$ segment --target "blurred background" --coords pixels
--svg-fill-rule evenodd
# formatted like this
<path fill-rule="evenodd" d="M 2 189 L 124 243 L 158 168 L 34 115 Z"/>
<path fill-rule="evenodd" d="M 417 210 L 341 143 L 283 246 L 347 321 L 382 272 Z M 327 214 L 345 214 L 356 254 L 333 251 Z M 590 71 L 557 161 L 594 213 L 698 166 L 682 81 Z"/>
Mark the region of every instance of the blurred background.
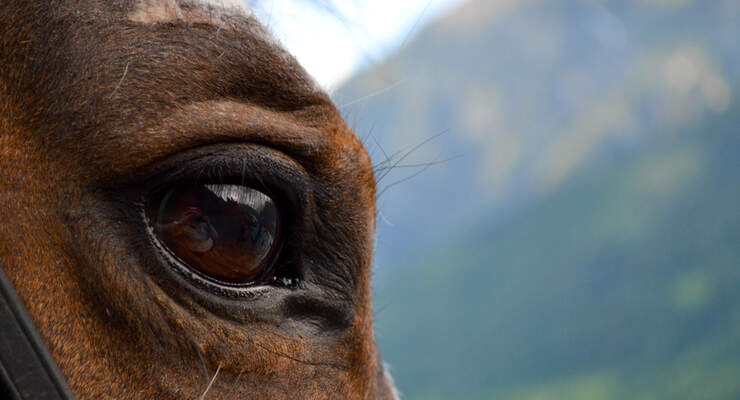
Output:
<path fill-rule="evenodd" d="M 258 15 L 327 89 L 372 155 L 379 179 L 379 210 L 374 279 L 377 339 L 404 399 L 740 399 L 740 41 L 740 0 L 653 0 L 440 0 L 312 2 L 268 0 L 254 6 Z"/>

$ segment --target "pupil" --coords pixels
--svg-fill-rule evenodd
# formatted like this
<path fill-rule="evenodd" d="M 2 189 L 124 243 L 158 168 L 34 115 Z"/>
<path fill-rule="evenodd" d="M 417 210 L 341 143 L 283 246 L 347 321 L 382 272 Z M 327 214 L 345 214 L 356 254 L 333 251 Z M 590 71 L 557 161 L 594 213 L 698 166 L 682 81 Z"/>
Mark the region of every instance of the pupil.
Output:
<path fill-rule="evenodd" d="M 185 185 L 173 188 L 149 204 L 148 209 L 149 219 L 158 240 L 175 256 L 188 267 L 209 278 L 230 283 L 250 283 L 263 273 L 274 250 L 278 224 L 278 213 L 272 198 L 259 191 L 243 185 Z"/>

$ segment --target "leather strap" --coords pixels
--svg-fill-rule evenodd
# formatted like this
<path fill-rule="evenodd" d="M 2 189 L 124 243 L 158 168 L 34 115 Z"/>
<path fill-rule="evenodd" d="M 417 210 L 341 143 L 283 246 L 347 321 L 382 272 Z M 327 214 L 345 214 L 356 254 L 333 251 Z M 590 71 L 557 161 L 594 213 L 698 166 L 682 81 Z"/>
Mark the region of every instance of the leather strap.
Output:
<path fill-rule="evenodd" d="M 32 320 L 2 267 L 0 267 L 0 398 L 11 400 L 73 400 L 74 398 L 64 378 L 45 345 Z"/>

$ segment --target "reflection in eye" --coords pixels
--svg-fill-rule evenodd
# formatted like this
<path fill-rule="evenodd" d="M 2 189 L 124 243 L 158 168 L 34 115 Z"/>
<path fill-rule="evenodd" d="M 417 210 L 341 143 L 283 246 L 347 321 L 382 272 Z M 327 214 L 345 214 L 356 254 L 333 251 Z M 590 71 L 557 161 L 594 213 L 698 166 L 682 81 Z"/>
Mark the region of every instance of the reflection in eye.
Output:
<path fill-rule="evenodd" d="M 231 283 L 248 283 L 257 278 L 263 271 L 275 249 L 279 218 L 275 204 L 271 198 L 258 190 L 242 185 L 184 185 L 172 188 L 163 195 L 150 200 L 147 209 L 148 218 L 157 239 L 174 255 L 192 269 L 210 278 Z"/>

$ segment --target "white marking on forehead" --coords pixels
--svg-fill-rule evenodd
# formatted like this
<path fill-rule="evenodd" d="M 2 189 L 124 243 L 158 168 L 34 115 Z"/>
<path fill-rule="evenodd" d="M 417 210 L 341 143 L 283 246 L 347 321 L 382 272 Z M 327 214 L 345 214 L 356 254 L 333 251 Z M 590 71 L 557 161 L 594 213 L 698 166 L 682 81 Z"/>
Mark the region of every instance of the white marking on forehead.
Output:
<path fill-rule="evenodd" d="M 221 8 L 226 10 L 230 10 L 246 15 L 251 15 L 251 10 L 248 8 L 243 0 L 196 0 L 192 3 L 200 3 L 207 6 Z"/>
<path fill-rule="evenodd" d="M 275 36 L 258 21 L 243 0 L 138 0 L 136 6 L 128 15 L 129 20 L 142 24 L 150 24 L 180 22 L 191 24 L 203 23 L 217 26 L 220 29 L 234 29 L 239 19 L 246 18 L 250 20 L 248 24 L 240 24 L 242 29 L 246 29 L 251 36 L 261 40 L 272 47 L 285 61 L 294 59 L 285 49 Z M 312 77 L 308 76 L 307 89 L 312 91 L 322 91 L 320 86 Z"/>
<path fill-rule="evenodd" d="M 225 19 L 229 17 L 239 16 L 244 17 L 252 17 L 252 12 L 242 0 L 139 0 L 135 8 L 129 15 L 129 19 L 135 22 L 146 24 L 162 23 L 180 21 L 191 23 L 207 23 L 220 26 L 227 26 Z"/>

